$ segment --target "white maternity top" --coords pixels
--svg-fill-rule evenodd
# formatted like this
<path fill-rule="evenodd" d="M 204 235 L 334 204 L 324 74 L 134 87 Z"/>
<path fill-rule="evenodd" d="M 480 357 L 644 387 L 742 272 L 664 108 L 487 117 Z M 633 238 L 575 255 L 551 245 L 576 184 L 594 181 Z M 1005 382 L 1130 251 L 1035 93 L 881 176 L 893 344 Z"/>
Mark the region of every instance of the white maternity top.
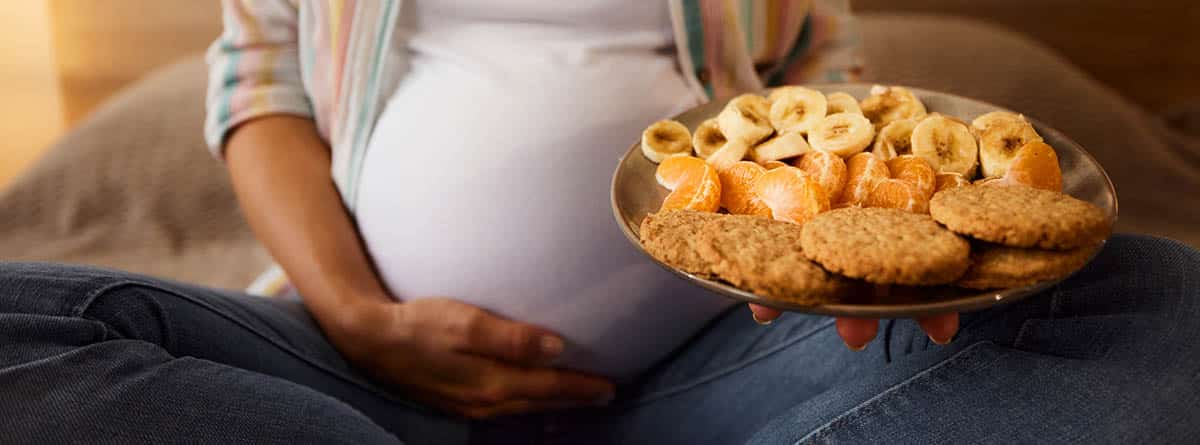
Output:
<path fill-rule="evenodd" d="M 397 50 L 408 51 L 406 72 L 377 123 L 365 159 L 356 216 L 365 244 L 385 284 L 397 298 L 452 297 L 512 319 L 543 326 L 563 335 L 568 344 L 560 365 L 624 379 L 646 369 L 688 338 L 730 304 L 727 300 L 689 285 L 650 262 L 625 239 L 614 222 L 609 199 L 610 178 L 619 157 L 647 124 L 698 103 L 676 68 L 666 2 L 637 0 L 457 0 L 423 1 L 405 1 Z"/>

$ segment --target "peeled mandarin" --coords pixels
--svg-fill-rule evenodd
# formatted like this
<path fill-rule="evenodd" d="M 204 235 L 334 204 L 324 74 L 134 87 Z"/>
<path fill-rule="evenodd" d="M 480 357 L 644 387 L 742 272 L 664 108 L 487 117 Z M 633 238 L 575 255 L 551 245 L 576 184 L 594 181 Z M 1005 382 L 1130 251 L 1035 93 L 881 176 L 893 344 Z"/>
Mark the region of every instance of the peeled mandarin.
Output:
<path fill-rule="evenodd" d="M 660 210 L 670 210 L 681 209 L 711 212 L 716 212 L 720 206 L 721 184 L 719 176 L 715 168 L 703 160 L 695 157 L 687 156 L 665 158 L 656 170 L 656 178 L 659 184 L 672 191 L 665 199 Z"/>
<path fill-rule="evenodd" d="M 900 155 L 886 162 L 891 177 L 900 180 L 913 184 L 920 193 L 928 199 L 933 193 L 935 189 L 936 175 L 932 166 L 925 160 L 915 155 Z"/>
<path fill-rule="evenodd" d="M 1034 141 L 1026 144 L 1018 149 L 1004 177 L 1008 183 L 1020 184 L 1056 192 L 1062 192 L 1062 175 L 1056 153 L 1052 147 L 1041 141 Z"/>
<path fill-rule="evenodd" d="M 768 209 L 757 214 L 771 217 L 777 220 L 800 224 L 804 224 L 820 213 L 831 209 L 828 196 L 815 178 L 794 167 L 781 167 L 768 171 L 757 179 L 752 186 L 752 194 Z"/>
<path fill-rule="evenodd" d="M 766 168 L 753 162 L 745 161 L 739 161 L 725 170 L 718 172 L 721 184 L 721 205 L 732 214 L 751 214 L 751 208 L 754 204 L 752 200 L 751 187 L 754 181 L 767 172 Z"/>
<path fill-rule="evenodd" d="M 914 213 L 929 213 L 929 199 L 917 187 L 910 182 L 899 179 L 886 179 L 878 183 L 869 195 L 865 207 L 872 207 L 893 208 L 908 211 Z"/>
<path fill-rule="evenodd" d="M 810 150 L 804 154 L 795 162 L 795 166 L 815 178 L 825 191 L 831 201 L 837 201 L 841 194 L 847 180 L 847 169 L 845 161 L 839 156 L 820 150 Z"/>
<path fill-rule="evenodd" d="M 890 178 L 890 174 L 886 165 L 880 158 L 873 154 L 864 152 L 855 155 L 846 161 L 847 171 L 847 178 L 846 183 L 837 201 L 842 204 L 859 206 L 863 205 L 878 182 Z"/>

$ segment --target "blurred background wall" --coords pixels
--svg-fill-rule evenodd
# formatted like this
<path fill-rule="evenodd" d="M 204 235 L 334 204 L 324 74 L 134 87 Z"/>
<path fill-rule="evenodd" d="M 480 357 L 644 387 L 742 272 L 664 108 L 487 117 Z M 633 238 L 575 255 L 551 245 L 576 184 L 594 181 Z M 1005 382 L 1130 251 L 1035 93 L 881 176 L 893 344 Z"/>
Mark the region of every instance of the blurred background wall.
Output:
<path fill-rule="evenodd" d="M 156 67 L 204 49 L 221 29 L 218 0 L 0 0 L 0 34 L 0 80 L 0 185 L 59 134 L 77 122 L 111 94 Z M 1105 83 L 1154 112 L 1200 103 L 1200 82 L 1194 75 L 1200 71 L 1200 2 L 1186 0 L 852 0 L 856 10 L 866 13 L 888 12 L 957 14 L 995 23 L 1014 29 L 1046 44 Z"/>
<path fill-rule="evenodd" d="M 1200 71 L 1200 1 L 1192 0 L 850 0 L 857 11 L 899 13 L 937 13 L 952 14 L 985 20 L 1023 33 L 1050 47 L 1103 82 L 1155 113 L 1184 103 L 1200 101 L 1200 81 L 1195 74 Z"/>
<path fill-rule="evenodd" d="M 81 119 L 115 92 L 155 68 L 204 49 L 220 31 L 220 8 L 218 0 L 0 0 L 0 99 L 0 179 L 2 185 L 43 150 L 52 140 Z"/>
<path fill-rule="evenodd" d="M 55 64 L 51 46 L 49 13 L 44 1 L 0 1 L 0 31 L 8 35 L 0 36 L 0 125 L 0 185 L 35 157 L 39 152 L 63 127 L 60 92 L 58 87 Z"/>

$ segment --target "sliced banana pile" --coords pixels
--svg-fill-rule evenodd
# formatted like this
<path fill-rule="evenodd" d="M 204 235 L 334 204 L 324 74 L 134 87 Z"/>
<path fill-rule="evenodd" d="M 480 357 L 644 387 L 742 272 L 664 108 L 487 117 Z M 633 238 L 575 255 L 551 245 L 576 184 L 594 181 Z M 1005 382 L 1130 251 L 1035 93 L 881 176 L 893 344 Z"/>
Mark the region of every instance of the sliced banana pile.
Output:
<path fill-rule="evenodd" d="M 981 181 L 1005 176 L 1019 148 L 1030 142 L 1041 142 L 1042 138 L 1022 115 L 1009 112 L 992 112 L 977 117 L 969 123 L 928 110 L 910 90 L 902 87 L 877 85 L 870 90 L 870 95 L 860 101 L 843 91 L 826 94 L 800 86 L 786 86 L 773 89 L 766 97 L 745 93 L 730 100 L 716 117 L 702 122 L 692 134 L 682 123 L 669 120 L 655 122 L 643 132 L 641 148 L 647 159 L 656 163 L 673 156 L 695 155 L 706 160 L 720 171 L 742 160 L 748 160 L 767 166 L 799 156 L 811 150 L 821 150 L 847 159 L 861 152 L 868 152 L 884 161 L 907 155 L 914 155 L 927 161 L 937 173 L 958 175 L 973 181 L 979 171 Z"/>

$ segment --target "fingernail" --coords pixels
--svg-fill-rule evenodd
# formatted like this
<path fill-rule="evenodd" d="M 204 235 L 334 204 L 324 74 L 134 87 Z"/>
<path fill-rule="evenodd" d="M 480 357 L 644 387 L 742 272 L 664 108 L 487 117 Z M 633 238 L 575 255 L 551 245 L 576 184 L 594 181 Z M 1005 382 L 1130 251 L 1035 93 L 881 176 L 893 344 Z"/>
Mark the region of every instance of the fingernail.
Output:
<path fill-rule="evenodd" d="M 953 336 L 948 337 L 945 339 L 940 341 L 932 336 L 928 336 L 930 340 L 934 343 L 942 346 L 950 344 L 953 340 Z"/>
<path fill-rule="evenodd" d="M 869 343 L 865 343 L 861 345 L 857 346 L 852 345 L 848 343 L 845 343 L 848 349 L 849 349 L 854 352 L 858 352 L 862 351 L 866 349 Z"/>
<path fill-rule="evenodd" d="M 769 325 L 775 320 L 765 320 L 765 321 L 759 318 L 757 314 L 752 311 L 752 318 L 757 324 L 765 326 L 765 325 Z"/>
<path fill-rule="evenodd" d="M 551 335 L 546 335 L 541 338 L 540 343 L 541 351 L 544 357 L 551 358 L 556 357 L 562 353 L 565 347 L 562 339 Z"/>

